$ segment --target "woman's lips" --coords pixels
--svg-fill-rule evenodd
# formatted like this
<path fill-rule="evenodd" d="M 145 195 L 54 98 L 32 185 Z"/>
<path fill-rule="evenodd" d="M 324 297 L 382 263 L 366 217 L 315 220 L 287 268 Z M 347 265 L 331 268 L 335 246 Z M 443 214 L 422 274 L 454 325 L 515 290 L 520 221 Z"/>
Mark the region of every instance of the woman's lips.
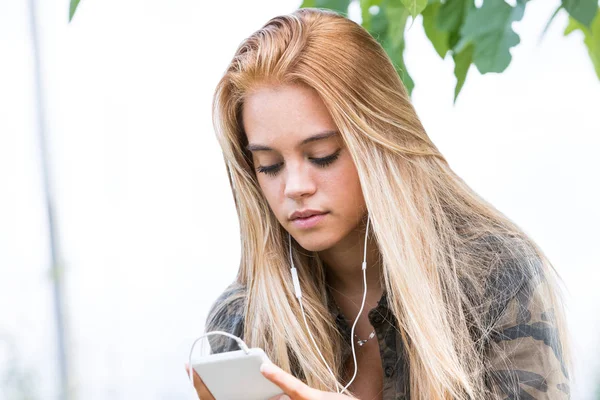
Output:
<path fill-rule="evenodd" d="M 295 227 L 303 229 L 307 229 L 313 227 L 323 220 L 328 213 L 325 213 L 321 214 L 315 215 L 305 218 L 297 218 L 293 220 L 292 221 Z"/>

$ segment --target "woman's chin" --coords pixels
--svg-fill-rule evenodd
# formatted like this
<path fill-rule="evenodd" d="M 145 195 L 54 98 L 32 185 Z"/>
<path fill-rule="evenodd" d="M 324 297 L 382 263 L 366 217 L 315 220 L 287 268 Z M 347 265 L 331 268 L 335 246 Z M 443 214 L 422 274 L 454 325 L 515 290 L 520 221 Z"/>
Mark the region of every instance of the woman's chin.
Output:
<path fill-rule="evenodd" d="M 317 229 L 316 231 L 304 232 L 296 232 L 292 235 L 302 248 L 308 251 L 312 251 L 317 252 L 322 251 L 328 249 L 334 245 L 335 240 L 328 234 L 324 232 L 319 232 Z"/>

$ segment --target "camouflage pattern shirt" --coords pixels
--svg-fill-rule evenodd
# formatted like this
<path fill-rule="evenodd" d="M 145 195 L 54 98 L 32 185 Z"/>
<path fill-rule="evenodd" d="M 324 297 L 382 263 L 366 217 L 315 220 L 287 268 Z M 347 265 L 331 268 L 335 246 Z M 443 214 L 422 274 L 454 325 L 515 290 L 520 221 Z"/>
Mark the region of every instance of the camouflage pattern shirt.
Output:
<path fill-rule="evenodd" d="M 503 301 L 497 302 L 490 312 L 494 327 L 486 354 L 491 368 L 486 384 L 498 394 L 497 399 L 518 399 L 522 400 L 539 399 L 570 399 L 568 373 L 564 364 L 551 310 L 543 309 L 541 300 L 549 289 L 543 279 L 519 279 L 522 283 L 514 288 L 514 269 L 507 268 L 490 279 L 490 293 L 500 290 Z M 376 307 L 368 311 L 368 318 L 375 331 L 379 347 L 383 373 L 383 400 L 410 399 L 409 377 L 410 373 L 404 346 L 393 315 L 388 306 L 385 292 Z M 239 337 L 243 336 L 243 290 L 238 284 L 232 284 L 213 305 L 207 323 L 207 330 L 224 330 Z M 345 362 L 352 357 L 350 340 L 351 328 L 328 292 L 328 306 L 332 317 L 345 340 L 342 351 Z M 230 338 L 212 335 L 209 339 L 213 353 L 238 350 L 237 344 Z M 234 300 L 224 305 L 222 300 L 229 297 L 235 291 Z"/>

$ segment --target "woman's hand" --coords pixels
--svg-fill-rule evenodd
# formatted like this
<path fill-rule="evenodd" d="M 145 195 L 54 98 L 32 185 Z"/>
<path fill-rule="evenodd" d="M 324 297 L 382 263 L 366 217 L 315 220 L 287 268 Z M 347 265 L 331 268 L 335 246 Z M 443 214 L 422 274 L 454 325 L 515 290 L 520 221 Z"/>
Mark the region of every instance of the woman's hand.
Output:
<path fill-rule="evenodd" d="M 200 400 L 216 400 L 205 385 L 200 377 L 194 369 L 193 373 L 193 377 L 194 387 Z M 188 377 L 189 375 L 189 367 L 186 363 L 185 368 Z"/>
<path fill-rule="evenodd" d="M 285 395 L 281 395 L 271 398 L 270 400 L 343 400 L 354 399 L 342 394 L 321 391 L 310 387 L 305 384 L 297 378 L 281 369 L 271 362 L 261 364 L 261 373 L 268 379 L 281 388 Z"/>
<path fill-rule="evenodd" d="M 285 395 L 279 395 L 270 399 L 271 400 L 347 400 L 352 398 L 348 396 L 335 393 L 326 392 L 311 388 L 298 379 L 284 371 L 271 362 L 261 364 L 261 373 L 268 379 L 281 388 Z M 216 400 L 214 398 L 199 376 L 194 369 L 193 374 L 194 387 L 198 395 L 200 400 Z M 187 364 L 185 367 L 187 375 L 189 376 L 189 367 Z"/>

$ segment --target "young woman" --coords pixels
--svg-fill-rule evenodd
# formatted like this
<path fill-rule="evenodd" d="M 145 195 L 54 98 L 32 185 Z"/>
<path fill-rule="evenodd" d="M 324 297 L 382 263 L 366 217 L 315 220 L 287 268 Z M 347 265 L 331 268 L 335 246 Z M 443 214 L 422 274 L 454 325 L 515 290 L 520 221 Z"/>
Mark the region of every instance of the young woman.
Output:
<path fill-rule="evenodd" d="M 392 64 L 381 46 L 359 25 L 335 13 L 316 9 L 301 9 L 291 14 L 274 18 L 240 45 L 214 95 L 214 125 L 225 159 L 240 224 L 242 254 L 237 278 L 213 304 L 205 330 L 222 330 L 242 337 L 249 346 L 262 348 L 274 364 L 262 372 L 293 399 L 505 399 L 568 399 L 570 359 L 557 273 L 540 249 L 519 227 L 473 191 L 453 170 L 427 135 Z M 226 337 L 210 336 L 212 352 L 238 350 L 236 342 Z M 298 302 L 290 270 L 296 267 L 303 298 Z M 196 375 L 196 388 L 201 399 L 213 398 Z M 358 315 L 353 336 L 350 328 Z M 342 395 L 337 393 L 351 381 Z"/>

